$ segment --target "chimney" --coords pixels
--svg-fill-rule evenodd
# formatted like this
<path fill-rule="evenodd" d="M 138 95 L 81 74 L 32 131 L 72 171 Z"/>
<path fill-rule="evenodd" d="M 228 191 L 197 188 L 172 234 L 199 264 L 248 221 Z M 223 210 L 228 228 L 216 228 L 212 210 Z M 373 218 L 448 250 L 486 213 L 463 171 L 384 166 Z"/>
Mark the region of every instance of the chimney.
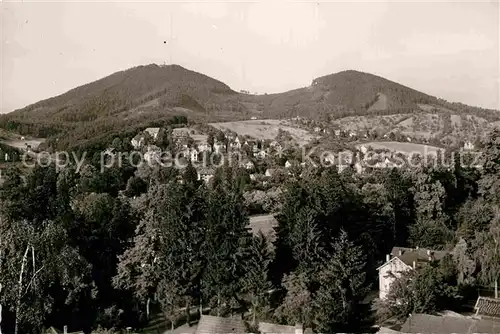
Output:
<path fill-rule="evenodd" d="M 416 267 L 416 263 L 417 262 L 413 261 L 413 269 L 417 268 Z"/>
<path fill-rule="evenodd" d="M 419 248 L 419 246 L 415 246 L 417 247 L 414 249 L 418 250 Z"/>
<path fill-rule="evenodd" d="M 296 323 L 295 328 L 294 334 L 303 334 L 303 325 L 299 323 Z"/>
<path fill-rule="evenodd" d="M 66 334 L 67 334 L 67 327 L 65 324 L 63 328 L 63 333 Z"/>
<path fill-rule="evenodd" d="M 391 258 L 390 254 L 386 254 L 386 262 L 390 261 L 390 257 Z"/>
<path fill-rule="evenodd" d="M 400 256 L 404 253 L 403 252 L 400 248 L 399 252 L 399 256 Z"/>

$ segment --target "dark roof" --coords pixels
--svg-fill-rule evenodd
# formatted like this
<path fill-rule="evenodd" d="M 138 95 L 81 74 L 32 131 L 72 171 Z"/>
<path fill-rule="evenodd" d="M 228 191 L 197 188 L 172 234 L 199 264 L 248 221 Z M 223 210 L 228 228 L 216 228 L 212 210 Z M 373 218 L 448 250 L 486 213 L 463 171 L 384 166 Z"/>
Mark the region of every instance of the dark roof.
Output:
<path fill-rule="evenodd" d="M 232 317 L 226 318 L 214 316 L 206 315 L 202 315 L 199 321 L 195 334 L 219 334 L 226 333 L 239 334 L 243 334 L 247 332 L 245 325 L 241 317 Z"/>
<path fill-rule="evenodd" d="M 423 248 L 413 248 L 397 247 L 393 247 L 391 254 L 393 257 L 397 257 L 406 264 L 412 267 L 415 260 L 416 265 L 422 265 L 420 264 L 431 262 L 429 258 L 433 260 L 438 261 L 445 257 L 450 252 L 444 251 L 440 251 Z"/>
<path fill-rule="evenodd" d="M 201 167 L 196 171 L 201 175 L 212 175 L 216 172 L 215 171 L 213 168 Z"/>
<path fill-rule="evenodd" d="M 259 322 L 259 327 L 258 327 L 261 334 L 270 334 L 274 333 L 285 334 L 294 334 L 295 332 L 295 326 L 282 325 L 278 324 L 262 322 Z"/>
<path fill-rule="evenodd" d="M 478 320 L 464 317 L 442 316 L 438 316 L 423 314 L 415 314 L 409 316 L 401 328 L 401 332 L 406 333 L 430 333 L 449 334 L 454 333 L 461 334 L 484 333 L 500 333 L 500 322 L 498 322 L 487 320 Z"/>
<path fill-rule="evenodd" d="M 500 319 L 500 299 L 497 299 L 485 297 L 479 297 L 474 308 L 477 312 L 476 314 L 480 316 L 499 317 Z"/>

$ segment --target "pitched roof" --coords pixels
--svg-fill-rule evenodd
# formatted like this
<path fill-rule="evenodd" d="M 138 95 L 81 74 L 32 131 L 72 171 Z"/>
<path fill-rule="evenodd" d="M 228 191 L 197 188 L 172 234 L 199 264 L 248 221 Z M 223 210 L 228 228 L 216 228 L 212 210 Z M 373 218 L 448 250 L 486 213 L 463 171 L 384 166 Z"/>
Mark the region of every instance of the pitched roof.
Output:
<path fill-rule="evenodd" d="M 487 297 L 482 297 L 480 296 L 477 301 L 474 308 L 477 311 L 476 315 L 494 317 L 499 317 L 500 319 L 500 299 L 489 298 Z"/>
<path fill-rule="evenodd" d="M 149 133 L 152 137 L 156 138 L 157 134 L 158 135 L 160 128 L 146 128 L 144 131 Z"/>
<path fill-rule="evenodd" d="M 417 266 L 426 263 L 431 262 L 428 258 L 438 261 L 450 253 L 446 251 L 440 251 L 423 248 L 415 248 L 397 247 L 393 247 L 391 254 L 393 257 L 397 257 L 406 264 L 412 267 L 414 260 Z"/>
<path fill-rule="evenodd" d="M 216 171 L 212 168 L 208 167 L 201 167 L 197 169 L 197 172 L 201 175 L 213 175 L 215 172 Z"/>
<path fill-rule="evenodd" d="M 259 330 L 261 334 L 269 334 L 273 333 L 286 334 L 295 334 L 295 326 L 282 325 L 278 324 L 262 322 L 259 322 Z"/>
<path fill-rule="evenodd" d="M 249 225 L 253 233 L 256 234 L 260 231 L 266 236 L 270 238 L 272 242 L 275 238 L 275 232 L 274 228 L 278 225 L 276 218 L 272 215 L 256 215 L 249 217 Z"/>
<path fill-rule="evenodd" d="M 202 315 L 199 321 L 195 334 L 212 334 L 221 333 L 243 334 L 247 332 L 245 325 L 241 317 L 232 317 L 226 318 L 214 316 L 206 315 Z"/>
<path fill-rule="evenodd" d="M 409 265 L 404 262 L 400 259 L 398 258 L 400 257 L 392 257 L 389 261 L 385 262 L 377 268 L 375 269 L 378 270 L 383 267 L 390 263 L 395 261 L 399 261 L 403 263 L 403 264 L 408 266 L 412 268 L 412 265 Z"/>
<path fill-rule="evenodd" d="M 442 334 L 453 333 L 467 334 L 478 333 L 500 333 L 500 322 L 498 322 L 487 320 L 480 320 L 468 318 L 464 318 L 449 316 L 437 316 L 425 314 L 415 314 L 409 316 L 401 328 L 401 332 L 406 333 L 438 333 Z"/>

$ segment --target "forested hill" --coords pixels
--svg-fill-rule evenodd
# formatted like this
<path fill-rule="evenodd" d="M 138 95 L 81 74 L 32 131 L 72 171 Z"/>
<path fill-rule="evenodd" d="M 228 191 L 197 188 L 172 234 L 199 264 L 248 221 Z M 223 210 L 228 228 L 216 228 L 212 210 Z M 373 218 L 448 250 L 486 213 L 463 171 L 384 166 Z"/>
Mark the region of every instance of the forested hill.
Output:
<path fill-rule="evenodd" d="M 66 130 L 73 130 L 83 123 L 98 122 L 115 117 L 119 120 L 123 120 L 135 113 L 157 109 L 165 111 L 175 107 L 184 107 L 196 112 L 205 112 L 205 106 L 212 103 L 229 101 L 236 93 L 223 83 L 202 74 L 188 70 L 178 65 L 162 66 L 152 64 L 145 66 L 140 66 L 118 72 L 96 81 L 73 89 L 61 95 L 44 100 L 15 111 L 0 118 L 0 126 L 23 134 L 30 134 L 40 137 L 47 137 Z M 142 118 L 154 118 L 159 115 L 146 115 Z"/>
<path fill-rule="evenodd" d="M 492 121 L 500 120 L 498 111 L 474 107 L 458 103 L 451 103 L 447 101 L 418 91 L 378 76 L 371 74 L 352 70 L 348 70 L 314 79 L 310 86 L 283 93 L 255 98 L 263 104 L 263 109 L 269 112 L 270 116 L 276 117 L 303 116 L 313 118 L 338 118 L 348 116 L 358 116 L 371 114 L 382 115 L 411 112 L 418 111 L 443 111 L 477 115 Z"/>
<path fill-rule="evenodd" d="M 91 83 L 78 87 L 58 96 L 41 101 L 0 117 L 0 127 L 10 131 L 40 137 L 57 137 L 63 139 L 71 135 L 72 141 L 78 143 L 102 134 L 161 121 L 174 115 L 187 116 L 191 119 L 243 119 L 254 115 L 262 117 L 279 118 L 295 116 L 303 116 L 315 119 L 329 119 L 347 116 L 372 114 L 376 115 L 424 111 L 472 114 L 494 121 L 500 119 L 499 112 L 445 101 L 371 74 L 351 70 L 316 78 L 310 86 L 278 94 L 251 95 L 235 92 L 226 84 L 202 74 L 189 70 L 177 65 L 160 66 L 152 64 L 145 66 L 140 66 L 116 73 Z"/>

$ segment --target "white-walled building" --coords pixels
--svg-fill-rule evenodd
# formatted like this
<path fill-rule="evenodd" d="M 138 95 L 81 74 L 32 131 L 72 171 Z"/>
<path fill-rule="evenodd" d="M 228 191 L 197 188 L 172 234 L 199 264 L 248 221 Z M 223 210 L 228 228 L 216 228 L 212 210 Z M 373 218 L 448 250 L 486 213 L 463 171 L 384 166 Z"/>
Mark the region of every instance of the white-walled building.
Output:
<path fill-rule="evenodd" d="M 469 141 L 468 141 L 464 143 L 464 150 L 473 150 L 475 148 L 473 144 Z"/>
<path fill-rule="evenodd" d="M 393 247 L 391 253 L 386 255 L 386 262 L 377 269 L 379 272 L 379 296 L 380 300 L 386 299 L 387 295 L 390 291 L 391 285 L 396 279 L 400 277 L 403 272 L 417 269 L 433 261 L 439 261 L 449 253 L 445 251 L 438 251 L 420 248 Z"/>
<path fill-rule="evenodd" d="M 198 180 L 202 180 L 206 183 L 207 183 L 211 180 L 214 175 L 214 170 L 210 168 L 200 168 L 197 173 L 198 179 Z"/>
<path fill-rule="evenodd" d="M 198 157 L 199 151 L 194 148 L 192 148 L 189 153 L 190 159 L 192 162 L 196 162 L 198 161 Z"/>

